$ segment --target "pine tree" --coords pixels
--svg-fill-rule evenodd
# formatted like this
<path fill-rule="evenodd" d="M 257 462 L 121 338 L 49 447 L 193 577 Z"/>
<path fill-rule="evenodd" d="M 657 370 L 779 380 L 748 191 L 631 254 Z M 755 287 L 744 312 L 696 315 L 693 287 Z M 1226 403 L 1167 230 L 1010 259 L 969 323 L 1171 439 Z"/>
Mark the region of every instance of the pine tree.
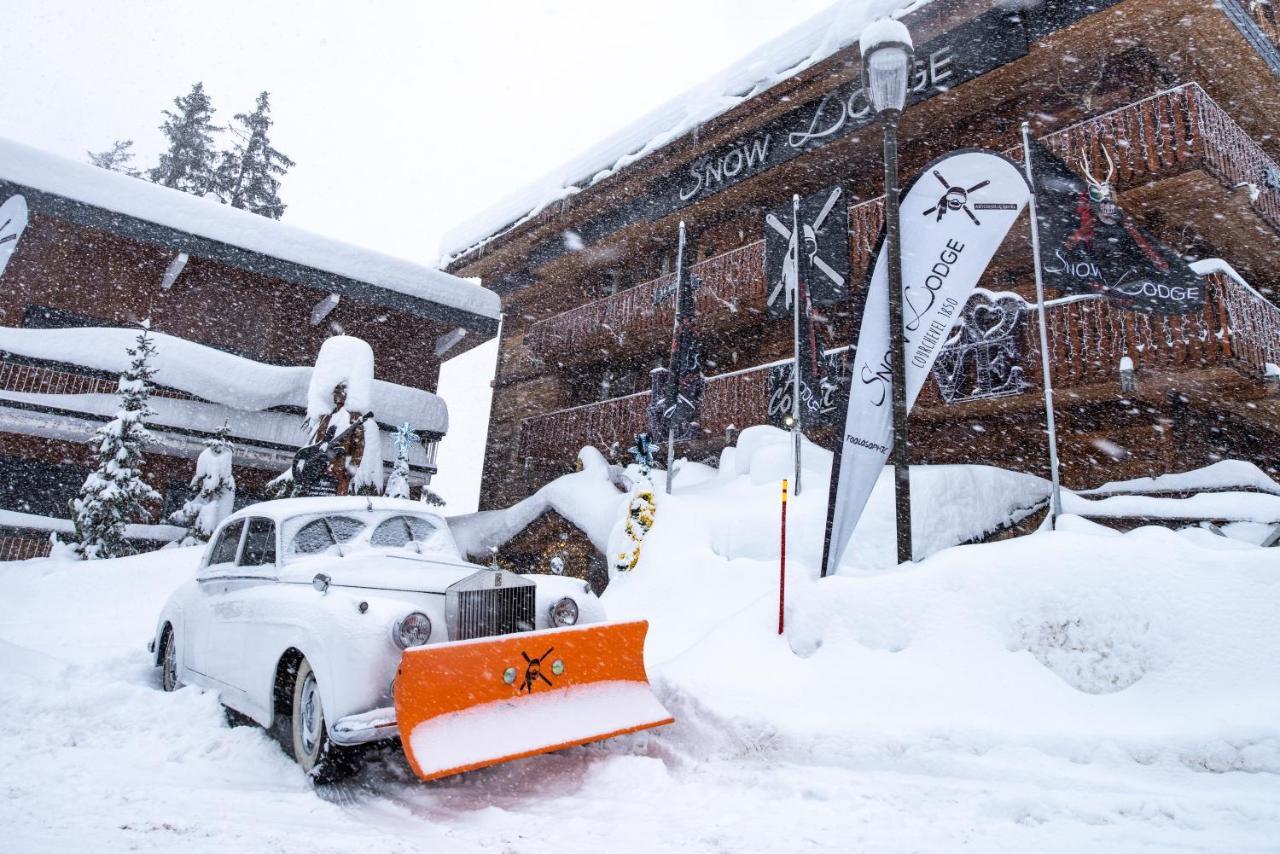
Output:
<path fill-rule="evenodd" d="M 212 120 L 214 112 L 210 98 L 204 91 L 202 83 L 196 82 L 187 96 L 174 98 L 175 111 L 164 110 L 166 121 L 159 127 L 168 139 L 169 149 L 160 156 L 159 165 L 148 171 L 148 178 L 155 183 L 197 195 L 204 195 L 212 189 L 214 180 L 215 153 L 212 147 L 215 129 Z"/>
<path fill-rule="evenodd" d="M 135 158 L 132 150 L 133 140 L 117 140 L 112 145 L 111 149 L 97 153 L 87 152 L 91 164 L 100 168 L 118 172 L 133 177 L 139 177 L 139 171 L 128 164 Z"/>
<path fill-rule="evenodd" d="M 280 179 L 296 163 L 271 145 L 268 134 L 274 121 L 270 118 L 269 92 L 263 91 L 258 95 L 254 112 L 250 114 L 239 113 L 234 116 L 234 124 L 228 128 L 236 139 L 232 149 L 221 154 L 216 177 L 216 191 L 223 202 L 235 208 L 242 209 L 274 219 L 280 219 L 286 207 L 278 195 Z"/>
<path fill-rule="evenodd" d="M 125 538 L 126 524 L 146 522 L 150 515 L 145 502 L 159 500 L 159 494 L 142 480 L 143 449 L 151 437 L 143 421 L 155 413 L 149 407 L 150 388 L 155 371 L 151 363 L 156 351 L 149 334 L 149 323 L 144 321 L 135 346 L 126 350 L 131 359 L 130 367 L 119 377 L 118 390 L 120 405 L 114 419 L 95 432 L 97 465 L 71 503 L 75 535 L 74 550 L 84 559 L 109 558 L 132 553 L 132 546 Z"/>
<path fill-rule="evenodd" d="M 408 446 L 411 441 L 417 441 L 417 435 L 407 421 L 397 429 L 394 440 L 397 454 L 392 470 L 387 481 L 384 494 L 388 497 L 409 499 L 410 495 L 410 488 L 408 480 L 410 472 L 408 458 Z"/>
<path fill-rule="evenodd" d="M 235 495 L 235 482 L 232 466 L 233 446 L 229 439 L 230 429 L 225 423 L 212 438 L 205 441 L 206 446 L 197 459 L 196 472 L 190 485 L 196 494 L 169 517 L 172 522 L 187 529 L 179 545 L 187 546 L 207 542 L 213 531 L 232 511 Z"/>

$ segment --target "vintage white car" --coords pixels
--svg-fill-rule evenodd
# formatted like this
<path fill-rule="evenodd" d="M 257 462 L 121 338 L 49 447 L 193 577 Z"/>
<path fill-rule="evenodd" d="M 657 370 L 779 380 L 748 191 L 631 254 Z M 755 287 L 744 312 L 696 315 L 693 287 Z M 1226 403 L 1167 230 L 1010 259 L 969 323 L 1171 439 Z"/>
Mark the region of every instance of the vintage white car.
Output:
<path fill-rule="evenodd" d="M 189 683 L 217 692 L 222 704 L 274 731 L 302 768 L 319 779 L 341 775 L 351 764 L 349 747 L 399 735 L 392 685 L 407 649 L 600 622 L 605 616 L 599 600 L 583 581 L 550 575 L 524 576 L 462 560 L 445 521 L 418 503 L 390 498 L 290 498 L 253 505 L 231 515 L 214 533 L 195 578 L 174 592 L 161 612 L 150 646 L 167 692 Z M 561 658 L 540 664 L 525 653 L 524 686 L 516 682 L 516 667 L 494 663 L 496 676 L 474 676 L 522 698 L 547 684 L 567 666 Z M 564 648 L 570 634 L 552 631 L 550 645 Z M 438 683 L 450 672 L 427 674 Z"/>

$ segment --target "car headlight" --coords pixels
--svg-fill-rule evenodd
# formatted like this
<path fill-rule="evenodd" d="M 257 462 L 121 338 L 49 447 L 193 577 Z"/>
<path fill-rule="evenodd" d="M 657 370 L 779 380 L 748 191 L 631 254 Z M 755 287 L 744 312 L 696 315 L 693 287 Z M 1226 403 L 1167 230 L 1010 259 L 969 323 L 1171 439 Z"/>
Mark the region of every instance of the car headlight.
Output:
<path fill-rule="evenodd" d="M 412 612 L 396 622 L 393 628 L 392 635 L 394 641 L 400 648 L 405 649 L 426 644 L 430 638 L 432 627 L 429 617 L 421 612 Z"/>
<path fill-rule="evenodd" d="M 566 597 L 554 603 L 550 609 L 550 618 L 553 625 L 562 627 L 576 624 L 579 614 L 578 606 L 573 599 Z"/>

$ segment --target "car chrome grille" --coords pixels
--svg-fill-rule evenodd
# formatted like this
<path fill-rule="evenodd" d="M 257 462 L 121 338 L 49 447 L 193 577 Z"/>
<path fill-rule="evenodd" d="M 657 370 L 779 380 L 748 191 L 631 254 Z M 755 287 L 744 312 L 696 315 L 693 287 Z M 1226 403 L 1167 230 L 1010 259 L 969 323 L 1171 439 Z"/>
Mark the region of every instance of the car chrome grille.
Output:
<path fill-rule="evenodd" d="M 460 640 L 501 635 L 530 630 L 535 627 L 536 587 L 532 582 L 511 573 L 501 572 L 501 585 L 495 583 L 495 574 L 491 571 L 484 571 L 468 578 L 450 588 L 446 593 L 446 616 L 449 640 Z"/>

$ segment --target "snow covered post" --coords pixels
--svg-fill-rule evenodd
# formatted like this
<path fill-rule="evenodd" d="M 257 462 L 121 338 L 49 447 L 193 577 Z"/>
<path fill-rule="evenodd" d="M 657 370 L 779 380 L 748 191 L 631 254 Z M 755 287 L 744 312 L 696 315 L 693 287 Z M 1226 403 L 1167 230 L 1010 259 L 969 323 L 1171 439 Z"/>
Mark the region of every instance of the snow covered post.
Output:
<path fill-rule="evenodd" d="M 405 422 L 397 428 L 394 438 L 394 442 L 397 452 L 396 459 L 386 485 L 385 493 L 386 497 L 407 499 L 410 497 L 408 451 L 409 443 L 417 440 L 417 434 L 409 423 Z"/>
<path fill-rule="evenodd" d="M 147 521 L 151 515 L 145 503 L 160 500 L 160 495 L 142 479 L 143 449 L 151 438 L 144 421 L 155 413 L 148 407 L 151 382 L 156 371 L 151 362 L 157 350 L 149 336 L 149 321 L 144 320 L 135 346 L 126 350 L 131 357 L 130 367 L 119 377 L 118 390 L 120 405 L 114 418 L 95 432 L 97 467 L 88 477 L 70 506 L 74 530 L 74 551 L 83 559 L 110 558 L 132 553 L 132 549 L 125 537 L 126 525 Z"/>
<path fill-rule="evenodd" d="M 235 496 L 235 483 L 232 466 L 233 446 L 229 439 L 230 427 L 224 423 L 212 439 L 206 440 L 206 446 L 197 459 L 195 476 L 190 484 L 196 494 L 169 517 L 171 521 L 188 529 L 179 544 L 185 546 L 207 542 L 217 525 L 232 512 Z"/>
<path fill-rule="evenodd" d="M 803 289 L 802 274 L 801 245 L 799 211 L 800 199 L 798 194 L 793 194 L 793 217 L 792 228 L 793 240 L 797 248 L 795 260 L 796 288 L 793 298 L 793 379 L 791 425 L 793 445 L 795 491 L 798 496 L 801 486 L 801 369 L 800 327 L 801 303 Z"/>
<path fill-rule="evenodd" d="M 784 620 L 786 572 L 786 523 L 788 496 L 788 481 L 783 478 L 782 485 L 781 531 L 780 566 L 779 599 L 778 622 L 778 634 L 782 635 L 784 631 Z"/>

